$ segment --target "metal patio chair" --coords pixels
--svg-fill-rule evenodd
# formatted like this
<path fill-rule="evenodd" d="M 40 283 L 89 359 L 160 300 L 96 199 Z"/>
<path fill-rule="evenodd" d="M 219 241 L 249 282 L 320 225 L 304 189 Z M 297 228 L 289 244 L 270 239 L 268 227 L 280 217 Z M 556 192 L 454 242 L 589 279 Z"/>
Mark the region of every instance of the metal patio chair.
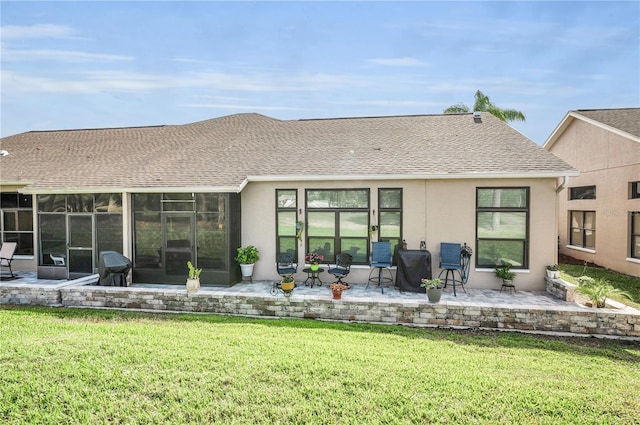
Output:
<path fill-rule="evenodd" d="M 466 293 L 465 285 L 468 279 L 468 273 L 470 265 L 470 260 L 472 253 L 472 249 L 465 243 L 463 247 L 462 245 L 457 243 L 441 243 L 440 256 L 440 263 L 439 267 L 442 269 L 439 275 L 439 278 L 443 272 L 446 272 L 444 286 L 446 287 L 449 281 L 449 276 L 451 276 L 454 296 L 456 296 L 456 283 L 461 286 L 464 292 Z M 456 280 L 455 272 L 458 272 L 460 279 Z"/>
<path fill-rule="evenodd" d="M 372 242 L 372 252 L 370 265 L 371 269 L 367 285 L 367 289 L 370 283 L 377 283 L 381 290 L 384 294 L 383 283 L 393 283 L 393 275 L 390 269 L 392 262 L 391 242 L 387 241 Z M 390 277 L 382 276 L 385 269 L 388 273 Z M 372 275 L 377 268 L 377 276 Z"/>
<path fill-rule="evenodd" d="M 337 282 L 346 286 L 350 286 L 348 284 L 343 282 L 342 279 L 346 277 L 350 272 L 350 268 L 353 260 L 351 254 L 344 252 L 337 255 L 336 258 L 336 264 L 332 266 L 329 266 L 328 273 L 338 278 Z"/>

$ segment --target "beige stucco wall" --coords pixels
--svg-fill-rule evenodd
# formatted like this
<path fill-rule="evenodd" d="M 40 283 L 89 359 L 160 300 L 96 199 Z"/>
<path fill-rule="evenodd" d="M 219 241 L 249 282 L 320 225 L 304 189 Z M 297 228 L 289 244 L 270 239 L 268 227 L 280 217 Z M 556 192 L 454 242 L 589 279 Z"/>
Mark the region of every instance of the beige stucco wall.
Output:
<path fill-rule="evenodd" d="M 459 180 L 431 180 L 375 181 L 268 183 L 249 183 L 242 193 L 242 245 L 252 244 L 260 249 L 261 257 L 254 270 L 254 279 L 278 279 L 275 267 L 275 189 L 298 189 L 298 206 L 303 210 L 298 219 L 305 221 L 304 194 L 306 188 L 371 188 L 371 210 L 377 206 L 377 191 L 379 187 L 392 188 L 403 187 L 403 237 L 406 241 L 409 249 L 419 249 L 421 239 L 426 241 L 427 249 L 431 252 L 434 275 L 438 275 L 438 255 L 440 242 L 468 243 L 475 251 L 475 229 L 476 187 L 505 186 L 513 187 L 524 186 L 530 187 L 530 269 L 517 273 L 516 284 L 518 289 L 543 291 L 545 287 L 544 278 L 546 265 L 556 263 L 556 179 L 488 179 L 480 180 L 463 179 Z M 471 288 L 500 288 L 501 283 L 494 275 L 493 270 L 475 269 L 475 253 L 467 286 Z M 370 269 L 364 266 L 355 266 L 346 280 L 351 283 L 367 283 Z M 299 263 L 304 264 L 304 242 L 299 242 Z M 326 282 L 333 278 L 325 272 L 320 277 Z M 299 272 L 295 279 L 303 281 L 307 274 Z"/>
<path fill-rule="evenodd" d="M 640 261 L 629 259 L 629 235 L 630 230 L 629 213 L 635 211 L 640 211 L 640 199 L 629 199 L 629 182 L 640 181 L 640 143 L 611 132 L 597 126 L 575 119 L 551 147 L 550 151 L 579 170 L 581 176 L 571 178 L 567 188 L 559 194 L 559 219 L 558 217 L 561 253 L 630 275 L 640 276 Z M 569 210 L 596 211 L 596 240 L 595 253 L 574 248 L 569 246 Z M 569 188 L 596 185 L 596 200 L 569 200 Z"/>

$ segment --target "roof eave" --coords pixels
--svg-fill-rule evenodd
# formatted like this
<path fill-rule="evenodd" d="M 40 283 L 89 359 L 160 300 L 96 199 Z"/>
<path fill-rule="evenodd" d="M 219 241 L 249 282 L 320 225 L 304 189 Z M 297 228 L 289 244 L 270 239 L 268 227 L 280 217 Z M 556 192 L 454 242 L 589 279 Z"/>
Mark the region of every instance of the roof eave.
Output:
<path fill-rule="evenodd" d="M 457 173 L 453 174 L 447 173 L 419 174 L 388 174 L 382 175 L 378 174 L 344 175 L 257 175 L 247 177 L 247 182 L 270 182 L 293 181 L 321 181 L 332 180 L 343 181 L 366 180 L 434 180 L 457 179 L 493 179 L 516 178 L 544 178 L 575 177 L 579 175 L 579 172 L 575 170 L 565 170 L 561 171 L 537 172 L 528 173 L 524 172 L 515 173 L 505 172 L 488 173 L 486 172 L 468 173 Z"/>

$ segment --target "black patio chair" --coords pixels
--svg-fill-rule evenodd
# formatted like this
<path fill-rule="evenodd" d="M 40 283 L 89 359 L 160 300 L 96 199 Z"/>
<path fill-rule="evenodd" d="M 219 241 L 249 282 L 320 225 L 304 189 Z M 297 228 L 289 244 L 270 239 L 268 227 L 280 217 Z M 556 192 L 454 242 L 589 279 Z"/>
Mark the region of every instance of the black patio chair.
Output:
<path fill-rule="evenodd" d="M 346 277 L 350 272 L 350 268 L 353 260 L 351 254 L 343 252 L 343 253 L 336 255 L 336 264 L 332 266 L 329 266 L 328 273 L 333 275 L 338 279 L 337 282 L 346 286 L 349 286 L 348 283 L 343 282 L 342 279 Z"/>

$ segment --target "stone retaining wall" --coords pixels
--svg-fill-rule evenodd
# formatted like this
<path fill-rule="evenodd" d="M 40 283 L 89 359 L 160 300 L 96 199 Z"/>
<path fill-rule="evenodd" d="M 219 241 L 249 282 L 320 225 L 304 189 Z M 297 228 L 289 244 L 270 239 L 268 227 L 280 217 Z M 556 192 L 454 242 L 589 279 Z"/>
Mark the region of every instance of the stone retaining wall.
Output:
<path fill-rule="evenodd" d="M 0 304 L 36 305 L 47 306 L 61 306 L 61 295 L 59 289 L 55 287 L 29 286 L 0 286 Z"/>
<path fill-rule="evenodd" d="M 640 337 L 640 315 L 636 310 L 622 311 L 611 309 L 587 309 L 578 312 L 570 308 L 538 309 L 491 306 L 466 306 L 456 302 L 445 302 L 434 304 L 419 300 L 413 303 L 399 302 L 370 302 L 352 299 L 332 300 L 329 294 L 324 295 L 285 298 L 203 291 L 191 294 L 183 290 L 167 290 L 86 286 L 60 288 L 61 301 L 64 306 L 83 307 L 101 307 L 165 311 L 208 312 L 224 314 L 273 317 L 285 317 L 423 325 L 522 330 L 527 331 L 564 332 L 584 334 Z"/>
<path fill-rule="evenodd" d="M 570 302 L 575 302 L 575 291 L 577 286 L 568 282 L 564 281 L 560 279 L 552 279 L 548 277 L 545 277 L 546 287 L 546 291 L 552 295 L 560 299 Z"/>

